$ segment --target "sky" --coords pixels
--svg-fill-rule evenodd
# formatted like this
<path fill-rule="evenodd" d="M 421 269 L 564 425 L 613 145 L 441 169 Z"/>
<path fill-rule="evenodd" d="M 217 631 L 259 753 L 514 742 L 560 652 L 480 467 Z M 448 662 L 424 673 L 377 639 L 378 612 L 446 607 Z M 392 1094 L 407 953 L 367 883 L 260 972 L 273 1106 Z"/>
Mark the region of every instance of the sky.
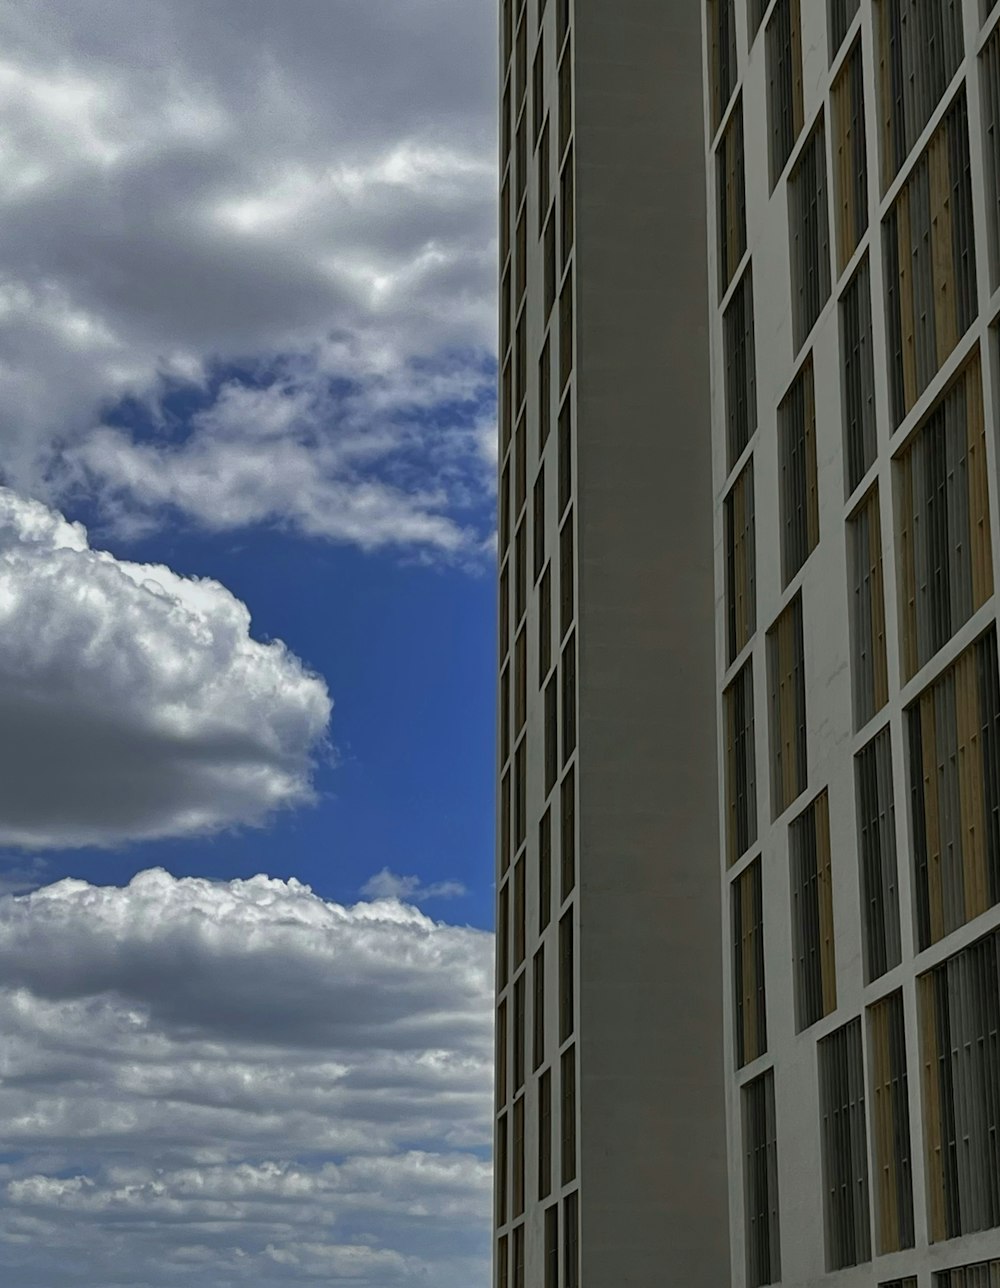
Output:
<path fill-rule="evenodd" d="M 473 0 L 11 0 L 0 15 L 0 1277 L 13 1288 L 220 1288 L 308 1284 L 461 1288 L 488 1281 L 492 1009 L 495 404 L 495 40 L 493 4 Z"/>

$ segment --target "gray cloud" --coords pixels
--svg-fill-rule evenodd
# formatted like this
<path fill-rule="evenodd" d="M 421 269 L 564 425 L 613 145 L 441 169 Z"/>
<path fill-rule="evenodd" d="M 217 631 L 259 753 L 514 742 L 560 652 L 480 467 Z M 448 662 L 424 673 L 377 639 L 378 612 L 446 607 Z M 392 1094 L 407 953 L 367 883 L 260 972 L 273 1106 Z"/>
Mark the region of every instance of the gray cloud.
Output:
<path fill-rule="evenodd" d="M 8 484 L 49 497 L 83 480 L 121 525 L 155 522 L 167 506 L 208 527 L 280 521 L 326 539 L 425 547 L 448 554 L 483 540 L 460 512 L 472 492 L 489 486 L 483 448 L 493 427 L 472 413 L 454 420 L 432 456 L 387 484 L 425 424 L 413 411 L 434 398 L 436 365 L 449 350 L 492 352 L 495 338 L 494 97 L 490 80 L 496 34 L 489 9 L 455 0 L 253 0 L 77 0 L 25 0 L 0 15 L 0 121 L 7 143 L 0 161 L 0 398 L 5 409 L 3 467 Z M 101 427 L 102 410 L 126 394 L 147 399 L 154 414 L 165 388 L 204 381 L 214 362 L 278 365 L 271 405 L 290 397 L 312 403 L 266 441 L 274 463 L 269 477 L 249 468 L 270 408 L 246 395 L 234 420 L 234 392 L 209 400 L 206 424 L 190 438 L 166 423 L 152 444 Z M 329 376 L 351 378 L 362 388 L 347 411 L 324 400 Z M 459 381 L 475 402 L 489 404 L 491 379 L 477 360 Z M 367 437 L 367 468 L 340 445 Z M 220 419 L 229 427 L 216 441 L 205 436 Z"/>
<path fill-rule="evenodd" d="M 0 1260 L 21 1288 L 59 1283 L 87 1288 L 160 1288 L 182 1276 L 192 1288 L 309 1283 L 432 1284 L 437 1288 L 465 1288 L 487 1273 L 491 1070 L 491 935 L 435 922 L 393 899 L 346 908 L 322 901 L 297 882 L 177 880 L 160 871 L 143 873 L 123 889 L 67 880 L 23 897 L 0 897 L 0 1117 L 4 1125 L 0 1171 Z"/>
<path fill-rule="evenodd" d="M 113 844 L 135 839 L 205 833 L 231 824 L 260 822 L 273 810 L 309 800 L 313 756 L 321 747 L 332 706 L 325 686 L 278 642 L 264 644 L 251 639 L 248 609 L 214 580 L 181 578 L 165 567 L 130 563 L 90 548 L 85 530 L 50 509 L 0 489 L 0 844 L 36 848 Z"/>

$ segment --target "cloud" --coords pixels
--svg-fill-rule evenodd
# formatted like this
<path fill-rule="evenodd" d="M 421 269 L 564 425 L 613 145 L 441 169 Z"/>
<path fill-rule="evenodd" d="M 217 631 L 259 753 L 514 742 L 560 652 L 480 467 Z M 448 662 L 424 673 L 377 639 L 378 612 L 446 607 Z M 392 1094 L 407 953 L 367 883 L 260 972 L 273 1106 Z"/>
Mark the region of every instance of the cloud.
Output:
<path fill-rule="evenodd" d="M 425 885 L 417 876 L 403 876 L 393 873 L 386 867 L 369 879 L 361 889 L 361 894 L 367 897 L 378 899 L 393 898 L 418 903 L 436 899 L 460 897 L 467 893 L 466 887 L 458 881 L 449 880 Z"/>
<path fill-rule="evenodd" d="M 5 410 L 3 473 L 8 486 L 55 501 L 84 479 L 122 526 L 162 522 L 166 513 L 211 527 L 280 522 L 323 539 L 417 546 L 445 554 L 482 543 L 482 533 L 461 511 L 472 490 L 488 489 L 494 353 L 495 178 L 494 25 L 489 8 L 459 0 L 257 1 L 129 0 L 27 0 L 0 13 L 0 208 L 0 402 Z M 407 450 L 430 424 L 415 409 L 456 376 L 456 356 L 475 403 L 438 407 L 436 453 L 417 469 Z M 175 393 L 201 398 L 204 417 L 194 428 L 159 413 Z M 114 412 L 124 398 L 141 400 L 146 429 Z M 345 379 L 360 384 L 347 415 L 330 387 Z M 265 471 L 261 432 L 272 443 L 273 471 Z M 361 469 L 355 451 L 367 436 L 367 466 Z"/>
<path fill-rule="evenodd" d="M 464 1288 L 488 1275 L 492 1042 L 491 1011 L 492 936 L 434 921 L 393 899 L 345 907 L 323 901 L 302 884 L 265 878 L 219 884 L 150 870 L 120 889 L 67 880 L 25 896 L 0 898 L 0 1101 L 5 1153 L 0 1158 L 0 1260 L 20 1288 L 62 1284 L 84 1288 L 159 1288 L 183 1278 L 193 1288 L 310 1283 L 433 1284 L 437 1288 Z"/>
<path fill-rule="evenodd" d="M 322 748 L 331 706 L 326 686 L 278 642 L 261 643 L 251 638 L 249 610 L 216 581 L 181 577 L 163 566 L 131 563 L 90 547 L 84 527 L 0 487 L 0 782 L 0 845 L 34 848 L 117 844 L 128 840 L 206 833 L 232 824 L 261 822 L 272 810 L 309 800 L 314 754 Z"/>

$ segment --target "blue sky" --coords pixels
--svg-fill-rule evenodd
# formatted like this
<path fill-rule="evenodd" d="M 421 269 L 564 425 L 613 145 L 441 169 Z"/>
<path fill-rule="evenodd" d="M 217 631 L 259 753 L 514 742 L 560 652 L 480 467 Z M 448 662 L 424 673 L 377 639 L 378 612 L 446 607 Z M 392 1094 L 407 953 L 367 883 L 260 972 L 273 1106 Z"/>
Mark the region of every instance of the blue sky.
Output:
<path fill-rule="evenodd" d="M 496 374 L 496 35 L 494 6 L 451 0 L 22 0 L 0 11 L 0 851 L 0 1280 L 25 1288 L 285 1288 L 290 1285 L 465 1288 L 489 1280 L 492 1139 Z"/>

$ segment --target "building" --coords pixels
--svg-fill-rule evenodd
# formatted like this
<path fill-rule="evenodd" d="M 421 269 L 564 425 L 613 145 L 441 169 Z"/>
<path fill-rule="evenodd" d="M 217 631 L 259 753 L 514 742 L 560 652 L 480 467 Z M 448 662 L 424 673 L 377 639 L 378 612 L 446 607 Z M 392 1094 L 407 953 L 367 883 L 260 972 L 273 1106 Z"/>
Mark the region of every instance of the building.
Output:
<path fill-rule="evenodd" d="M 656 1283 L 715 1288 L 728 1276 L 716 763 L 712 518 L 701 17 L 698 5 L 649 0 L 505 0 L 500 6 L 501 72 L 499 618 L 496 1283 L 507 1288 L 645 1288 Z"/>
<path fill-rule="evenodd" d="M 1000 330 L 1000 4 L 968 0 L 506 0 L 501 3 L 500 558 L 496 1282 L 501 1288 L 831 1284 L 859 1288 L 995 1288 L 1000 1282 L 1000 679 L 997 662 Z"/>
<path fill-rule="evenodd" d="M 714 468 L 723 903 L 728 910 L 725 1005 L 727 1118 L 731 1165 L 732 1283 L 960 1288 L 1000 1284 L 1000 687 L 997 668 L 998 411 L 1000 8 L 977 0 L 713 0 L 705 7 Z"/>

